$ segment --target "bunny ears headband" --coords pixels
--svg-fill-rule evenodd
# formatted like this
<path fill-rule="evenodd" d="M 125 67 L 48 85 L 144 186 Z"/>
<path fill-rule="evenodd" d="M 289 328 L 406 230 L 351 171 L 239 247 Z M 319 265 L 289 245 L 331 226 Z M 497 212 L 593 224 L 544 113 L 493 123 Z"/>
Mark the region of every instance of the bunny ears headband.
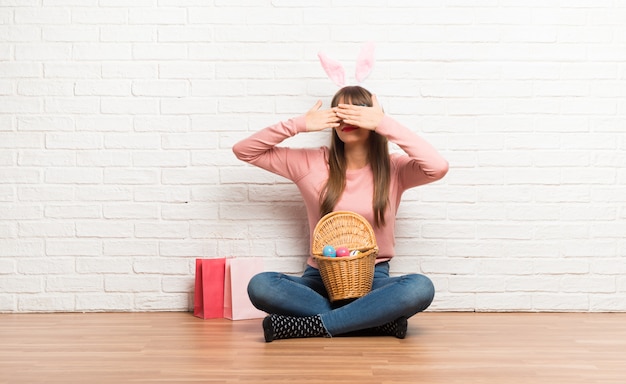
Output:
<path fill-rule="evenodd" d="M 364 45 L 361 50 L 356 62 L 356 66 L 355 77 L 358 84 L 362 83 L 369 75 L 373 69 L 374 61 L 374 44 L 370 42 Z M 328 76 L 340 89 L 346 85 L 345 76 L 345 70 L 341 63 L 328 57 L 324 53 L 320 52 L 318 56 L 322 66 Z"/>

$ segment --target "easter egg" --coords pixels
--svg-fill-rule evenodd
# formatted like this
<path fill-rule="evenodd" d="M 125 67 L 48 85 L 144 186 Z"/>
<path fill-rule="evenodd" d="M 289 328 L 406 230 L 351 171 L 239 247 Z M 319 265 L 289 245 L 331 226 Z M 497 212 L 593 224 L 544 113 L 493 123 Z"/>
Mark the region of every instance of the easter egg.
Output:
<path fill-rule="evenodd" d="M 353 250 L 351 251 L 350 252 L 350 256 L 355 256 L 361 253 L 360 252 L 359 250 Z"/>
<path fill-rule="evenodd" d="M 345 257 L 350 255 L 350 252 L 348 248 L 346 247 L 338 247 L 336 250 L 336 256 L 339 257 Z"/>
<path fill-rule="evenodd" d="M 336 255 L 336 251 L 334 247 L 330 245 L 325 245 L 322 252 L 323 256 L 330 257 L 335 257 Z"/>

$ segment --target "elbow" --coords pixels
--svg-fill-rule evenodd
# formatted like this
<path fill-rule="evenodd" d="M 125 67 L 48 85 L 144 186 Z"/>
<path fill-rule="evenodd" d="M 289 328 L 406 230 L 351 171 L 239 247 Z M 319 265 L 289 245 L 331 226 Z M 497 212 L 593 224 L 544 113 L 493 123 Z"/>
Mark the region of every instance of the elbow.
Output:
<path fill-rule="evenodd" d="M 245 151 L 243 150 L 243 146 L 241 142 L 239 142 L 234 145 L 233 144 L 232 150 L 237 159 L 238 159 L 245 162 L 249 162 L 251 160 L 245 155 Z"/>
<path fill-rule="evenodd" d="M 241 152 L 239 143 L 233 144 L 232 151 L 237 158 L 240 159 Z"/>
<path fill-rule="evenodd" d="M 443 159 L 442 159 L 440 164 L 435 168 L 431 174 L 431 176 L 434 180 L 434 181 L 442 179 L 448 172 L 449 168 L 449 164 L 447 160 Z"/>

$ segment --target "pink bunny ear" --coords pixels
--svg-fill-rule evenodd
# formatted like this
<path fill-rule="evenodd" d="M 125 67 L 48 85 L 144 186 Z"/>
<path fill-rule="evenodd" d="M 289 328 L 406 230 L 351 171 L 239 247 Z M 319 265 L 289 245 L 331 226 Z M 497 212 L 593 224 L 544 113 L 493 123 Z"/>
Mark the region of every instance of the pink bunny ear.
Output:
<path fill-rule="evenodd" d="M 339 62 L 329 58 L 325 54 L 320 52 L 318 56 L 322 66 L 328 76 L 337 86 L 342 87 L 345 85 L 345 71 L 343 67 Z"/>
<path fill-rule="evenodd" d="M 360 83 L 364 81 L 368 77 L 372 70 L 374 65 L 374 43 L 370 42 L 364 45 L 357 59 L 355 76 L 356 80 Z"/>

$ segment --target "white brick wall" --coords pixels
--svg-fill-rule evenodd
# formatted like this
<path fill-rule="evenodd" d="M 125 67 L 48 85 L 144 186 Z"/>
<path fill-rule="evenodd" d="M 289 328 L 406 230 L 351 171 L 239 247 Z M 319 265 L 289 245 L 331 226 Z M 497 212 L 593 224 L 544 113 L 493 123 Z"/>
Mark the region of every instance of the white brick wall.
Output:
<path fill-rule="evenodd" d="M 443 181 L 407 192 L 399 212 L 397 254 L 392 266 L 393 273 L 421 272 L 431 276 L 439 290 L 431 310 L 524 311 L 626 311 L 626 27 L 626 1 L 534 1 L 427 1 L 361 2 L 149 0 L 0 0 L 0 312 L 188 310 L 191 306 L 195 257 L 264 256 L 268 269 L 300 273 L 307 250 L 305 213 L 296 188 L 285 180 L 237 161 L 230 150 L 234 142 L 269 124 L 303 113 L 320 97 L 327 106 L 334 90 L 315 58 L 320 49 L 343 62 L 351 75 L 360 44 L 371 39 L 377 43 L 377 65 L 366 85 L 378 94 L 387 112 L 434 143 L 451 162 L 451 170 Z M 325 135 L 304 135 L 293 140 L 294 145 L 318 145 L 326 141 Z"/>

